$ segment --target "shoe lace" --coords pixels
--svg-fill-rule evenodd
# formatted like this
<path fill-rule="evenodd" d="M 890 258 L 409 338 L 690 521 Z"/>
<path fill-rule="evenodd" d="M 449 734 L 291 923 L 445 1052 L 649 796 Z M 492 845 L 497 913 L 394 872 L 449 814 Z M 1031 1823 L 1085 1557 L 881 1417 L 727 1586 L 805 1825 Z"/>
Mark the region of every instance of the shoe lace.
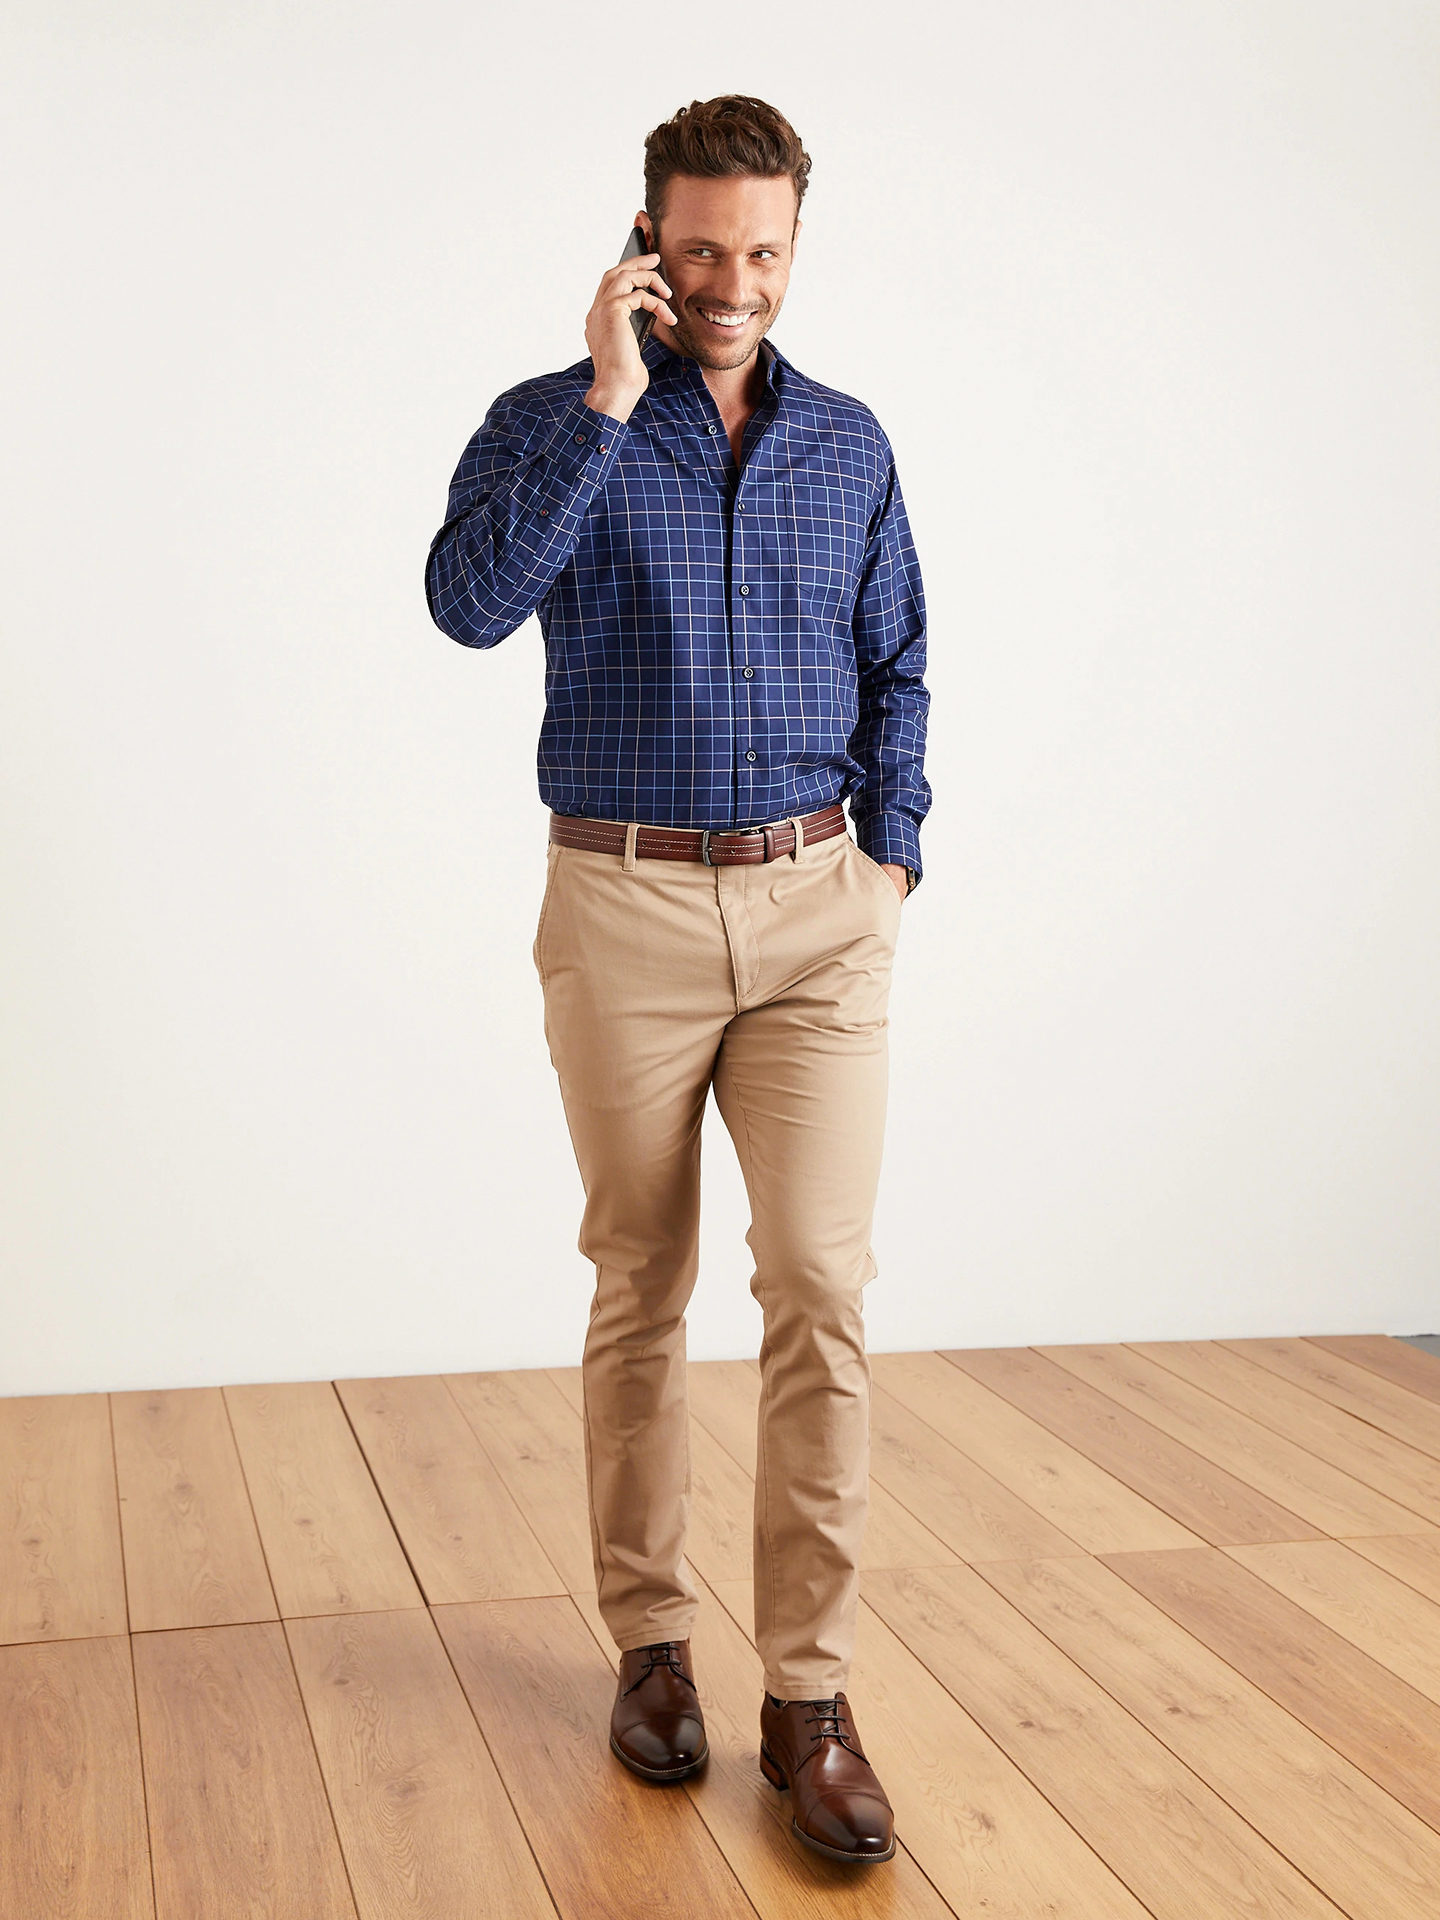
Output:
<path fill-rule="evenodd" d="M 808 1702 L 818 1710 L 804 1717 L 807 1724 L 816 1724 L 818 1729 L 811 1740 L 817 1744 L 827 1736 L 844 1740 L 848 1731 L 846 1724 L 846 1711 L 838 1696 L 827 1699 Z"/>
<path fill-rule="evenodd" d="M 695 1690 L 694 1683 L 685 1672 L 680 1662 L 680 1642 L 672 1640 L 653 1644 L 641 1650 L 647 1655 L 645 1667 L 626 1690 L 627 1693 L 642 1684 L 657 1668 L 664 1667 Z"/>

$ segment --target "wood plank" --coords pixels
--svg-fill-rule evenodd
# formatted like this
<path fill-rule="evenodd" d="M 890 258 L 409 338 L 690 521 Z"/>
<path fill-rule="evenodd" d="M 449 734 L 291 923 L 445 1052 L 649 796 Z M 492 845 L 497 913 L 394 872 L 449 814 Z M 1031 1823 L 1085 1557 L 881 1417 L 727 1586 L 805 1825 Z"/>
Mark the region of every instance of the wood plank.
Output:
<path fill-rule="evenodd" d="M 136 1632 L 275 1619 L 278 1614 L 221 1390 L 209 1388 L 150 1392 L 129 1392 L 112 1395 L 115 1450 L 131 1629 Z"/>
<path fill-rule="evenodd" d="M 677 1894 L 682 1891 L 686 1920 L 754 1915 L 752 1907 L 687 1795 L 659 1790 L 633 1776 L 608 1751 L 608 1721 L 615 1690 L 613 1673 L 569 1597 L 440 1606 L 433 1616 L 536 1855 L 557 1908 L 569 1920 L 638 1920 L 675 1913 Z"/>
<path fill-rule="evenodd" d="M 422 1599 L 337 1396 L 330 1382 L 226 1387 L 225 1398 L 281 1615 L 299 1616 L 423 1606 Z"/>
<path fill-rule="evenodd" d="M 754 1482 L 704 1427 L 692 1421 L 690 1429 L 692 1500 L 686 1558 L 715 1578 L 747 1578 L 752 1566 Z"/>
<path fill-rule="evenodd" d="M 516 1815 L 429 1614 L 422 1609 L 290 1620 L 286 1630 L 361 1920 L 388 1920 L 401 1913 L 416 1920 L 554 1920 L 555 1910 Z"/>
<path fill-rule="evenodd" d="M 1339 1537 L 1356 1534 L 1397 1532 L 1423 1525 L 1409 1510 L 1323 1461 L 1284 1436 L 1222 1404 L 1151 1360 L 1124 1346 L 1059 1346 L 1036 1349 L 1067 1371 L 1324 1532 Z"/>
<path fill-rule="evenodd" d="M 91 1394 L 0 1399 L 0 1509 L 5 1519 L 0 1535 L 0 1644 L 124 1633 L 127 1619 L 108 1396 Z"/>
<path fill-rule="evenodd" d="M 440 1376 L 338 1381 L 335 1385 L 426 1599 L 432 1604 L 477 1599 L 560 1594 L 565 1586 Z"/>
<path fill-rule="evenodd" d="M 869 1920 L 880 1910 L 891 1920 L 948 1920 L 951 1912 L 901 1844 L 885 1869 L 883 1895 L 877 1897 L 874 1876 L 828 1860 L 797 1842 L 791 1831 L 788 1796 L 777 1794 L 764 1780 L 758 1765 L 758 1720 L 763 1687 L 761 1664 L 750 1642 L 703 1580 L 694 1575 L 702 1602 L 691 1643 L 711 1755 L 703 1774 L 684 1787 L 763 1920 Z M 591 1594 L 575 1601 L 613 1669 L 619 1658 Z"/>
<path fill-rule="evenodd" d="M 1440 1705 L 1440 1607 L 1339 1542 L 1304 1542 L 1229 1549 L 1233 1559 Z"/>
<path fill-rule="evenodd" d="M 348 1883 L 282 1629 L 278 1623 L 141 1634 L 133 1642 L 158 1920 L 356 1920 Z"/>
<path fill-rule="evenodd" d="M 1099 1562 L 1069 1558 L 1063 1561 L 989 1564 L 977 1571 L 1351 1916 L 1353 1920 L 1433 1920 L 1435 1886 L 1440 1883 L 1440 1838 L 1358 1769 Z"/>
<path fill-rule="evenodd" d="M 757 1366 L 745 1361 L 691 1363 L 689 1370 L 690 1403 L 694 1417 L 753 1481 L 757 1454 L 757 1429 L 760 1380 Z M 884 1487 L 872 1479 L 869 1491 L 869 1511 L 862 1549 L 862 1567 L 882 1567 L 956 1564 L 957 1555 L 917 1519 Z"/>
<path fill-rule="evenodd" d="M 1339 1910 L 1211 1789 L 972 1569 L 965 1567 L 867 1575 L 862 1584 L 866 1599 L 919 1659 L 1159 1920 L 1228 1920 L 1239 1911 L 1317 1920 L 1335 1920 Z"/>
<path fill-rule="evenodd" d="M 1081 1552 L 1079 1545 L 938 1433 L 894 1396 L 877 1386 L 871 1397 L 871 1475 L 964 1561 Z"/>
<path fill-rule="evenodd" d="M 956 1914 L 995 1920 L 1144 1920 L 1146 1910 L 1016 1765 L 973 1720 L 863 1599 L 858 1609 L 856 1651 L 847 1692 L 866 1751 L 895 1809 L 897 1836 Z M 752 1617 L 750 1582 L 736 1582 L 714 1590 L 742 1631 Z"/>
<path fill-rule="evenodd" d="M 1198 1544 L 1196 1536 L 1025 1413 L 935 1353 L 874 1355 L 871 1362 L 875 1382 L 1086 1551 L 1147 1550 Z"/>
<path fill-rule="evenodd" d="M 1440 1404 L 1440 1358 L 1399 1339 L 1381 1335 L 1310 1337 L 1310 1342 L 1343 1359 L 1368 1368 L 1398 1385 Z"/>
<path fill-rule="evenodd" d="M 119 1636 L 0 1648 L 0 1802 L 6 1824 L 0 1840 L 0 1912 L 17 1920 L 152 1920 L 154 1911 L 129 1642 Z"/>
<path fill-rule="evenodd" d="M 1440 1531 L 1427 1533 L 1359 1538 L 1349 1542 L 1353 1549 L 1434 1602 L 1440 1603 Z"/>
<path fill-rule="evenodd" d="M 1440 1457 L 1440 1407 L 1368 1369 L 1341 1358 L 1305 1339 L 1230 1340 L 1221 1343 L 1232 1351 L 1431 1457 Z"/>
<path fill-rule="evenodd" d="M 1104 1563 L 1257 1685 L 1431 1827 L 1440 1827 L 1440 1711 L 1431 1701 L 1219 1550 L 1206 1548 L 1161 1554 L 1104 1556 Z"/>
<path fill-rule="evenodd" d="M 1319 1537 L 1318 1530 L 1088 1386 L 1028 1348 L 948 1351 L 944 1357 L 1021 1409 L 1204 1540 L 1217 1543 Z"/>
<path fill-rule="evenodd" d="M 572 1593 L 593 1592 L 596 1584 L 590 1535 L 583 1430 L 578 1416 L 544 1369 L 445 1376 L 449 1387 L 476 1435 L 535 1532 L 566 1588 Z"/>
<path fill-rule="evenodd" d="M 1376 1428 L 1255 1365 L 1215 1342 L 1132 1343 L 1132 1350 L 1152 1360 L 1262 1424 L 1284 1434 L 1317 1456 L 1385 1494 L 1429 1523 L 1440 1525 L 1440 1467 L 1433 1459 L 1379 1432 Z"/>
<path fill-rule="evenodd" d="M 547 1376 L 570 1405 L 575 1413 L 583 1420 L 584 1415 L 582 1369 L 578 1366 L 545 1369 Z"/>

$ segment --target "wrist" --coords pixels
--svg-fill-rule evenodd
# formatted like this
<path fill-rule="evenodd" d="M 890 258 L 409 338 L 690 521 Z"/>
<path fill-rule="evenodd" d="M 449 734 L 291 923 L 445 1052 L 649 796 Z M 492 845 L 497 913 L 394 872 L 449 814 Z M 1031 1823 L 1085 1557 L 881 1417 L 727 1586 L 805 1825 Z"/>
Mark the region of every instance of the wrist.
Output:
<path fill-rule="evenodd" d="M 591 409 L 623 423 L 627 421 L 645 388 L 621 387 L 597 382 L 584 394 L 584 404 Z"/>

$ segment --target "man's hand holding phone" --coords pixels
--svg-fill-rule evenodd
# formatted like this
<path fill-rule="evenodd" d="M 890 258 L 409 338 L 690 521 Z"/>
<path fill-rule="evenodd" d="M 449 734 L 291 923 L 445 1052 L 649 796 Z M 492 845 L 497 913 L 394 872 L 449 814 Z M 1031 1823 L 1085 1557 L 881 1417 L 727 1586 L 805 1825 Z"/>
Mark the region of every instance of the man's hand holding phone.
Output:
<path fill-rule="evenodd" d="M 648 386 L 649 374 L 641 356 L 635 316 L 643 313 L 675 326 L 677 318 L 667 303 L 671 291 L 658 272 L 659 253 L 629 253 L 603 276 L 586 320 L 585 337 L 595 368 L 595 378 L 584 399 L 589 407 L 624 422 Z"/>

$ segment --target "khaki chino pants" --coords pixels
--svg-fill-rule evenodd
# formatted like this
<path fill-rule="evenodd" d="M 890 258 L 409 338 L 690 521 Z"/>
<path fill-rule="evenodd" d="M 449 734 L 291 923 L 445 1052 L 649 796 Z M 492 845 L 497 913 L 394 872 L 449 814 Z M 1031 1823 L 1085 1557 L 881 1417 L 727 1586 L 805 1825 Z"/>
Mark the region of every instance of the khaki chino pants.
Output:
<path fill-rule="evenodd" d="M 546 1034 L 586 1195 L 579 1245 L 597 1271 L 583 1362 L 585 1445 L 598 1606 L 620 1650 L 690 1635 L 699 1600 L 684 1559 L 691 1490 L 684 1317 L 698 1273 L 701 1123 L 711 1085 L 743 1169 L 751 1210 L 752 1289 L 764 1314 L 754 1518 L 755 1631 L 768 1692 L 787 1699 L 829 1696 L 846 1686 L 854 1639 L 860 1547 L 867 1511 L 871 1377 L 864 1346 L 861 1290 L 877 1272 L 869 1241 L 882 1152 L 887 1074 L 887 996 L 903 904 L 888 875 L 844 833 L 763 865 L 726 867 L 634 857 L 628 855 L 549 845 L 547 883 L 533 954 L 544 992 Z"/>

